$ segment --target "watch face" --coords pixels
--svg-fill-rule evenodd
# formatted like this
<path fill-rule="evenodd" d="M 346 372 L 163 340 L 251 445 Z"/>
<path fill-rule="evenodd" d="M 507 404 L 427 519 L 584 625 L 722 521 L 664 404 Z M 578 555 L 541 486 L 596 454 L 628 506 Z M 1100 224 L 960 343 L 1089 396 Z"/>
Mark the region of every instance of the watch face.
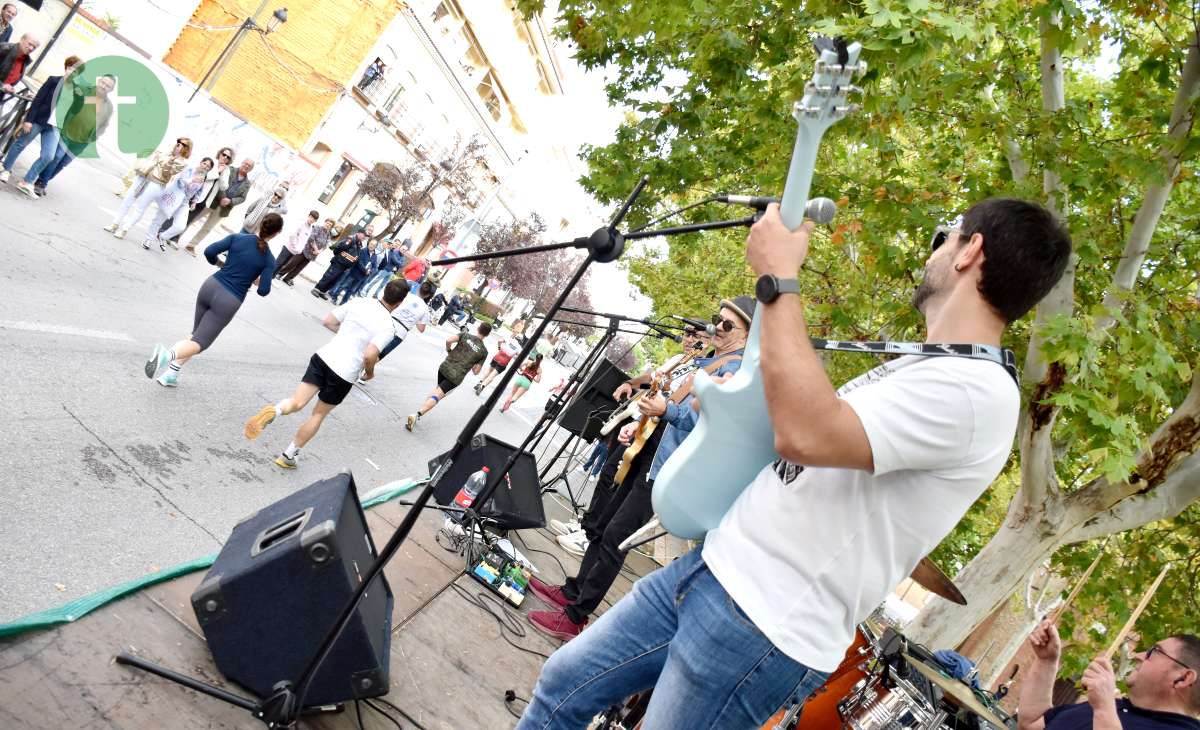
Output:
<path fill-rule="evenodd" d="M 765 274 L 760 276 L 756 283 L 756 297 L 760 302 L 768 303 L 774 300 L 778 295 L 778 291 L 775 277 L 769 274 Z"/>

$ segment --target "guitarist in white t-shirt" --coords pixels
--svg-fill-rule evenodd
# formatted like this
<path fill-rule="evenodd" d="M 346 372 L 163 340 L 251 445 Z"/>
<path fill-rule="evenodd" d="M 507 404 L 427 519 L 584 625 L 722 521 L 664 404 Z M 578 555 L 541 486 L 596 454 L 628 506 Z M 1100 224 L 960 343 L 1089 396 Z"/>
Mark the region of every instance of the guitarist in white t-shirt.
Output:
<path fill-rule="evenodd" d="M 764 468 L 698 548 L 638 582 L 632 592 L 548 660 L 518 728 L 584 728 L 597 712 L 635 693 L 655 688 L 644 719 L 645 727 L 758 728 L 790 698 L 803 699 L 840 663 L 856 627 L 950 530 L 999 473 L 1010 453 L 1018 418 L 1019 391 L 1008 372 L 996 362 L 956 357 L 902 356 L 834 390 L 810 341 L 804 314 L 803 285 L 794 278 L 807 257 L 811 222 L 789 231 L 773 204 L 747 237 L 747 259 L 760 278 L 761 372 L 780 461 Z M 1036 203 L 992 197 L 967 210 L 959 227 L 938 230 L 913 304 L 926 318 L 927 342 L 999 345 L 1006 326 L 1026 314 L 1059 281 L 1071 254 L 1069 235 L 1053 215 Z"/>

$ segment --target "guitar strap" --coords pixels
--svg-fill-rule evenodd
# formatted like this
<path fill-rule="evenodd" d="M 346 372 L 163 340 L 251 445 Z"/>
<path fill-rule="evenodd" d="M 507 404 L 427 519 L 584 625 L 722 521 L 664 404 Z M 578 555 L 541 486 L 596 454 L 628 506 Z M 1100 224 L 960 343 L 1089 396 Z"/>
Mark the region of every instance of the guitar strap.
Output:
<path fill-rule="evenodd" d="M 668 400 L 677 405 L 681 403 L 692 391 L 694 380 L 694 372 L 669 396 Z M 716 372 L 720 367 L 729 362 L 739 361 L 743 358 L 741 353 L 734 353 L 725 355 L 717 358 L 702 369 L 709 374 Z"/>
<path fill-rule="evenodd" d="M 1011 349 L 979 344 L 963 343 L 868 342 L 852 341 L 834 341 L 812 338 L 811 342 L 815 349 L 837 351 L 942 357 L 961 357 L 995 362 L 1003 367 L 1019 388 L 1019 375 L 1016 364 L 1015 354 Z"/>

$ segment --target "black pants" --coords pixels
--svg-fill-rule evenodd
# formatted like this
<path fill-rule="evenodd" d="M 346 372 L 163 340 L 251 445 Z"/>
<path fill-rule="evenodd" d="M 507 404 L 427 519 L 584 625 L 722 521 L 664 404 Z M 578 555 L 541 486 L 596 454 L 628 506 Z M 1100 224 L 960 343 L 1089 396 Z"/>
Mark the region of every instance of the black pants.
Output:
<path fill-rule="evenodd" d="M 315 289 L 323 293 L 327 293 L 330 290 L 349 267 L 340 265 L 336 262 L 332 263 L 316 285 Z"/>
<path fill-rule="evenodd" d="M 614 486 L 613 480 L 618 469 L 626 447 L 615 440 L 598 476 L 590 504 L 581 522 L 581 526 L 590 543 L 599 541 L 607 524 L 604 519 L 608 505 L 612 498 L 619 488 Z"/>
<path fill-rule="evenodd" d="M 311 262 L 302 254 L 295 254 L 283 264 L 282 268 L 278 269 L 279 276 L 285 283 L 290 282 Z"/>
<path fill-rule="evenodd" d="M 279 277 L 281 270 L 285 263 L 287 263 L 294 254 L 284 246 L 277 256 L 275 262 L 275 276 Z"/>
<path fill-rule="evenodd" d="M 653 515 L 651 496 L 652 483 L 647 476 L 665 426 L 665 422 L 655 433 L 635 459 L 626 480 L 613 491 L 599 520 L 603 525 L 600 540 L 591 539 L 576 577 L 568 579 L 563 587 L 564 595 L 573 602 L 565 608 L 565 613 L 573 622 L 580 624 L 597 609 L 619 574 L 626 554 L 618 549 L 619 544 L 646 524 Z M 605 465 L 606 470 L 611 466 L 612 458 Z"/>

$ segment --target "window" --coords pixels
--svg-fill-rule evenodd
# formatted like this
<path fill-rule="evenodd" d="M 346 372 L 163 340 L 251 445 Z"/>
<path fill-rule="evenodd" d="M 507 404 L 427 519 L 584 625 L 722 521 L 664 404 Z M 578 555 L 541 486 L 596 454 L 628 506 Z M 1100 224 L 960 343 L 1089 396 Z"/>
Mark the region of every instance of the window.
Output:
<path fill-rule="evenodd" d="M 353 166 L 349 161 L 343 160 L 339 168 L 325 187 L 318 199 L 321 203 L 326 204 L 332 199 L 337 192 L 345 178 L 349 173 Z"/>
<path fill-rule="evenodd" d="M 495 121 L 501 120 L 501 102 L 491 83 L 492 79 L 490 73 L 477 87 L 477 92 L 484 105 Z"/>
<path fill-rule="evenodd" d="M 391 112 L 398 102 L 405 91 L 405 87 L 397 83 L 395 89 L 391 93 L 383 105 L 383 109 L 387 112 Z"/>

